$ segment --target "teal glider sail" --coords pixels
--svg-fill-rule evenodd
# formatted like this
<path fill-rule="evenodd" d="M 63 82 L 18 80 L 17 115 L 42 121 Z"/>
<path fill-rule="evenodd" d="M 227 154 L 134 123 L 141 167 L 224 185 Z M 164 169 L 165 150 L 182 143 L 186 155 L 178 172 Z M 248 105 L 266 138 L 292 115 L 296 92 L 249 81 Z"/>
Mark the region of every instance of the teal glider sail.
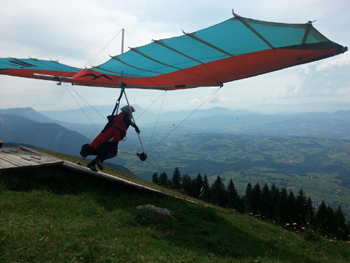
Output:
<path fill-rule="evenodd" d="M 30 59 L 0 58 L 0 74 L 32 78 L 67 82 L 78 85 L 109 87 L 118 87 L 173 90 L 205 86 L 220 86 L 227 82 L 250 77 L 297 65 L 319 60 L 346 52 L 347 48 L 331 41 L 313 27 L 312 23 L 298 24 L 275 23 L 246 18 L 234 14 L 232 18 L 207 28 L 191 33 L 184 32 L 183 35 L 166 39 L 156 40 L 147 45 L 130 49 L 128 52 L 111 58 L 103 64 L 85 69 L 72 67 L 53 61 Z"/>

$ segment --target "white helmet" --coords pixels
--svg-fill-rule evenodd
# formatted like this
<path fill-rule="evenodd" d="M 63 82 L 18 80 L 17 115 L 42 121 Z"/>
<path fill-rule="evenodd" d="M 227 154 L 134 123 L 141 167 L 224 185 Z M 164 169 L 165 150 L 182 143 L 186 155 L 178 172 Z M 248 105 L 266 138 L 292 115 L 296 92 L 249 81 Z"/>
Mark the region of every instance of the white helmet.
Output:
<path fill-rule="evenodd" d="M 126 113 L 130 115 L 131 112 L 135 112 L 135 111 L 134 107 L 130 106 L 131 107 L 127 106 L 125 106 L 121 108 L 121 111 L 124 113 Z"/>

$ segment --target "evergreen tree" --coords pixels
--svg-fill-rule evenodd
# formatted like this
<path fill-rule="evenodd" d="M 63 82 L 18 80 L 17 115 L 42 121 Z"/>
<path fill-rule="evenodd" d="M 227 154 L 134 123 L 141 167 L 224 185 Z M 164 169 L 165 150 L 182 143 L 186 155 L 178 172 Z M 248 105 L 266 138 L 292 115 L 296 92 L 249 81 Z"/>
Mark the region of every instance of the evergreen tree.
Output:
<path fill-rule="evenodd" d="M 339 206 L 337 210 L 335 211 L 334 216 L 334 223 L 336 227 L 335 232 L 335 237 L 342 240 L 346 240 L 349 235 L 349 232 L 344 214 L 340 206 Z"/>
<path fill-rule="evenodd" d="M 307 199 L 302 189 L 303 188 L 301 188 L 298 193 L 298 195 L 296 199 L 296 207 L 298 219 L 298 224 L 300 224 L 303 226 L 305 225 L 307 220 L 306 215 L 307 203 Z"/>
<path fill-rule="evenodd" d="M 265 183 L 261 193 L 260 208 L 261 215 L 265 218 L 270 219 L 269 211 L 271 210 L 270 207 L 272 205 L 271 202 L 271 195 L 270 190 L 267 184 L 268 183 Z"/>
<path fill-rule="evenodd" d="M 204 177 L 203 187 L 202 185 L 201 193 L 200 197 L 205 201 L 210 202 L 211 200 L 211 192 L 208 181 L 206 174 Z"/>
<path fill-rule="evenodd" d="M 284 186 L 281 190 L 279 197 L 278 208 L 278 218 L 279 224 L 284 225 L 287 223 L 292 223 L 288 217 L 289 208 L 288 207 L 288 195 L 287 190 Z"/>
<path fill-rule="evenodd" d="M 227 190 L 227 194 L 228 202 L 227 206 L 230 208 L 236 209 L 240 211 L 241 210 L 240 205 L 240 198 L 234 184 L 232 179 L 231 179 L 228 185 Z"/>
<path fill-rule="evenodd" d="M 336 232 L 336 228 L 334 220 L 334 213 L 333 209 L 329 206 L 327 208 L 326 225 L 326 234 L 332 236 Z"/>
<path fill-rule="evenodd" d="M 195 198 L 200 198 L 201 190 L 203 186 L 204 183 L 202 177 L 200 173 L 199 172 L 196 178 L 196 180 L 195 178 L 193 184 L 194 190 L 193 188 L 194 193 L 193 194 Z"/>
<path fill-rule="evenodd" d="M 273 184 L 270 191 L 271 201 L 270 200 L 271 205 L 269 206 L 268 215 L 270 219 L 276 221 L 278 218 L 278 207 L 280 195 L 280 192 L 278 188 Z"/>
<path fill-rule="evenodd" d="M 327 232 L 327 208 L 324 202 L 323 200 L 317 211 L 316 216 L 316 222 L 315 227 L 318 232 L 322 234 L 326 234 Z"/>
<path fill-rule="evenodd" d="M 166 187 L 168 187 L 168 177 L 166 173 L 164 172 L 162 172 L 159 177 L 159 185 Z"/>
<path fill-rule="evenodd" d="M 157 172 L 155 172 L 152 176 L 152 182 L 159 185 L 159 178 Z"/>
<path fill-rule="evenodd" d="M 259 183 L 257 183 L 252 190 L 252 199 L 251 203 L 252 207 L 251 207 L 253 215 L 257 215 L 260 214 L 261 194 L 261 188 Z"/>
<path fill-rule="evenodd" d="M 182 178 L 182 189 L 184 189 L 185 193 L 190 196 L 193 196 L 193 187 L 192 180 L 190 176 L 186 174 Z"/>
<path fill-rule="evenodd" d="M 306 224 L 311 226 L 314 225 L 314 222 L 315 218 L 314 220 L 315 215 L 314 210 L 311 199 L 309 196 L 306 203 L 306 209 L 305 220 Z"/>
<path fill-rule="evenodd" d="M 288 197 L 287 204 L 288 208 L 287 217 L 290 223 L 297 223 L 299 227 L 300 225 L 300 223 L 298 219 L 298 213 L 297 208 L 295 195 L 294 195 L 293 191 L 290 191 Z"/>
<path fill-rule="evenodd" d="M 226 193 L 225 186 L 220 176 L 219 175 L 212 185 L 211 190 L 211 202 L 218 205 L 222 207 L 225 207 L 227 203 L 227 197 Z"/>
<path fill-rule="evenodd" d="M 172 180 L 172 187 L 173 189 L 180 190 L 181 188 L 181 175 L 180 171 L 178 167 L 177 166 L 174 170 Z"/>
<path fill-rule="evenodd" d="M 252 199 L 252 186 L 250 182 L 247 185 L 245 192 L 245 194 L 243 200 L 244 209 L 242 210 L 246 213 L 252 213 L 252 206 L 253 208 Z"/>

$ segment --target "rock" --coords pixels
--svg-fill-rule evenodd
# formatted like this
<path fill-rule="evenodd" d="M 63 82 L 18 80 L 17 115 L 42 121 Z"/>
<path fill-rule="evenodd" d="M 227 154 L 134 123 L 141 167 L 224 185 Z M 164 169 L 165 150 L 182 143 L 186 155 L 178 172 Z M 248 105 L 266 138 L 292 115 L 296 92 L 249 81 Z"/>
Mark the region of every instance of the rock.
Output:
<path fill-rule="evenodd" d="M 170 211 L 168 209 L 157 207 L 153 205 L 148 204 L 146 205 L 141 205 L 137 207 L 137 209 L 142 210 L 146 210 L 153 211 L 164 216 L 168 217 L 174 221 L 176 221 L 176 218 L 172 216 Z"/>

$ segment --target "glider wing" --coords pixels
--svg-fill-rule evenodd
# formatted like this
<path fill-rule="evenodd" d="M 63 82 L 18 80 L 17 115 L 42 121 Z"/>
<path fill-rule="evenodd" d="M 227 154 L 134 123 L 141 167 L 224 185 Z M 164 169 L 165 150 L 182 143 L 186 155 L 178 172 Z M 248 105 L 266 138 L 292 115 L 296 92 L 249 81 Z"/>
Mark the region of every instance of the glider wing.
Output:
<path fill-rule="evenodd" d="M 109 87 L 118 87 L 123 86 L 131 88 L 160 89 L 172 90 L 206 86 L 219 86 L 227 82 L 250 77 L 297 65 L 319 60 L 345 52 L 347 48 L 331 41 L 314 28 L 311 22 L 304 24 L 289 24 L 268 22 L 245 18 L 235 15 L 231 19 L 193 33 L 185 33 L 181 36 L 154 41 L 147 45 L 131 49 L 126 53 L 111 57 L 106 63 L 87 69 L 80 69 L 67 66 L 57 62 L 31 59 L 0 59 L 0 74 L 4 74 L 25 77 L 64 81 L 79 85 Z"/>
<path fill-rule="evenodd" d="M 56 61 L 46 60 L 42 60 L 30 58 L 26 59 L 8 58 L 0 58 L 0 74 L 30 78 L 50 80 L 59 81 L 65 81 L 72 82 L 72 77 L 82 70 L 82 69 L 71 67 L 60 63 Z"/>

